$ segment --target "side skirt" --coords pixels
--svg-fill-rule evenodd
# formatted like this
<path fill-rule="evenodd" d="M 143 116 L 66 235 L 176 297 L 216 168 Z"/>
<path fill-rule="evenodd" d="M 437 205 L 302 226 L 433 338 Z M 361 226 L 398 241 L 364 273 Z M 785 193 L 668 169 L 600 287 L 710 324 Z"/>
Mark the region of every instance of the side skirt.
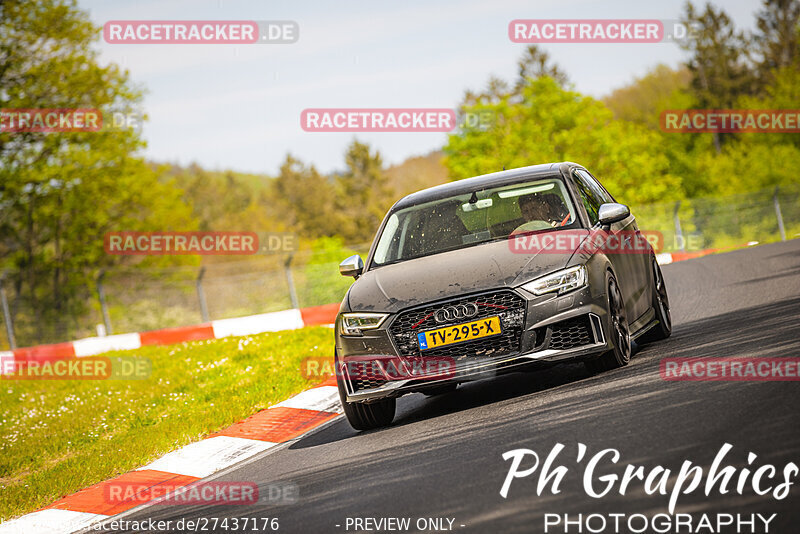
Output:
<path fill-rule="evenodd" d="M 654 327 L 659 324 L 659 321 L 655 319 L 655 310 L 651 307 L 646 313 L 631 325 L 632 334 L 631 335 L 631 339 L 635 340 L 643 335 Z"/>

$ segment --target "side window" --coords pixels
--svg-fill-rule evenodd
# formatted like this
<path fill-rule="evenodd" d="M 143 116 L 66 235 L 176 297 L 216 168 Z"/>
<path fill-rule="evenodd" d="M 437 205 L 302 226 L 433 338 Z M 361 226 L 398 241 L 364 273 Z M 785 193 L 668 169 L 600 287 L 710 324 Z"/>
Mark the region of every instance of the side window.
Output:
<path fill-rule="evenodd" d="M 587 172 L 583 170 L 575 170 L 584 180 L 588 186 L 603 203 L 607 203 L 616 202 L 613 198 L 595 178 Z"/>
<path fill-rule="evenodd" d="M 598 214 L 600 205 L 604 203 L 604 200 L 594 192 L 585 179 L 578 171 L 573 171 L 573 177 L 581 198 L 581 200 L 588 214 L 591 224 L 596 224 L 599 220 Z"/>

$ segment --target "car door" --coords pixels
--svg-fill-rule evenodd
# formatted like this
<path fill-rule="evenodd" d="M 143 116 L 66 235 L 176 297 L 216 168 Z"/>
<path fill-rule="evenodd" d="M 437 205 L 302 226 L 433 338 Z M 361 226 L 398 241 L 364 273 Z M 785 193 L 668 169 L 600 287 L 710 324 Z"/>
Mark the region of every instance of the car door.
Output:
<path fill-rule="evenodd" d="M 594 231 L 603 232 L 604 241 L 609 241 L 608 236 L 616 234 L 617 240 L 621 237 L 620 233 L 632 224 L 633 216 L 613 224 L 607 234 L 599 229 L 599 209 L 602 204 L 613 200 L 586 171 L 577 168 L 572 170 L 572 177 L 587 213 L 590 224 L 594 227 Z M 633 322 L 639 313 L 636 295 L 639 285 L 632 280 L 636 278 L 634 263 L 628 254 L 611 253 L 607 250 L 603 250 L 612 264 L 617 280 L 628 314 L 629 322 Z"/>
<path fill-rule="evenodd" d="M 615 267 L 619 266 L 620 272 L 624 272 L 625 280 L 618 280 L 622 290 L 631 323 L 643 315 L 650 307 L 651 298 L 649 291 L 650 256 L 645 251 L 637 249 L 628 249 L 627 252 L 608 255 Z M 616 202 L 613 198 L 594 176 L 584 169 L 576 169 L 575 173 L 581 182 L 590 190 L 592 195 L 603 203 Z M 632 215 L 627 218 L 611 226 L 610 232 L 620 239 L 631 239 L 640 232 L 635 217 Z"/>

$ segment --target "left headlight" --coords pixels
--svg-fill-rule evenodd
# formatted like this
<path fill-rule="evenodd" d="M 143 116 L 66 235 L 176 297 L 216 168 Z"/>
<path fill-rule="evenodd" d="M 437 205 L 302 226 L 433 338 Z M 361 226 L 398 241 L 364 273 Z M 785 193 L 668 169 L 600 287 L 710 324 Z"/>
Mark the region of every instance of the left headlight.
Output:
<path fill-rule="evenodd" d="M 582 287 L 586 284 L 586 269 L 584 265 L 574 267 L 562 270 L 540 278 L 521 286 L 524 289 L 537 295 L 541 295 L 552 292 L 556 292 L 560 294 Z"/>
<path fill-rule="evenodd" d="M 376 329 L 381 325 L 388 316 L 388 314 L 378 313 L 346 313 L 341 315 L 340 328 L 341 335 L 362 335 L 362 330 Z"/>

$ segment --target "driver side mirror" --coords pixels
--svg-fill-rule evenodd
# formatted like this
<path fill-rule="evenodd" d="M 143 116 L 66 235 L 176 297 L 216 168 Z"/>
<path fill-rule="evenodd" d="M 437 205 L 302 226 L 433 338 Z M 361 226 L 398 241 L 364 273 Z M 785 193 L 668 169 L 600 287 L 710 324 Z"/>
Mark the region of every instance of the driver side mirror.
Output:
<path fill-rule="evenodd" d="M 340 263 L 339 268 L 340 274 L 343 276 L 351 276 L 357 279 L 362 273 L 364 269 L 364 264 L 362 258 L 358 255 L 354 255 L 349 257 Z"/>
<path fill-rule="evenodd" d="M 602 226 L 609 226 L 612 224 L 623 220 L 630 216 L 630 210 L 628 206 L 617 203 L 605 203 L 600 206 L 598 214 L 599 221 Z"/>

